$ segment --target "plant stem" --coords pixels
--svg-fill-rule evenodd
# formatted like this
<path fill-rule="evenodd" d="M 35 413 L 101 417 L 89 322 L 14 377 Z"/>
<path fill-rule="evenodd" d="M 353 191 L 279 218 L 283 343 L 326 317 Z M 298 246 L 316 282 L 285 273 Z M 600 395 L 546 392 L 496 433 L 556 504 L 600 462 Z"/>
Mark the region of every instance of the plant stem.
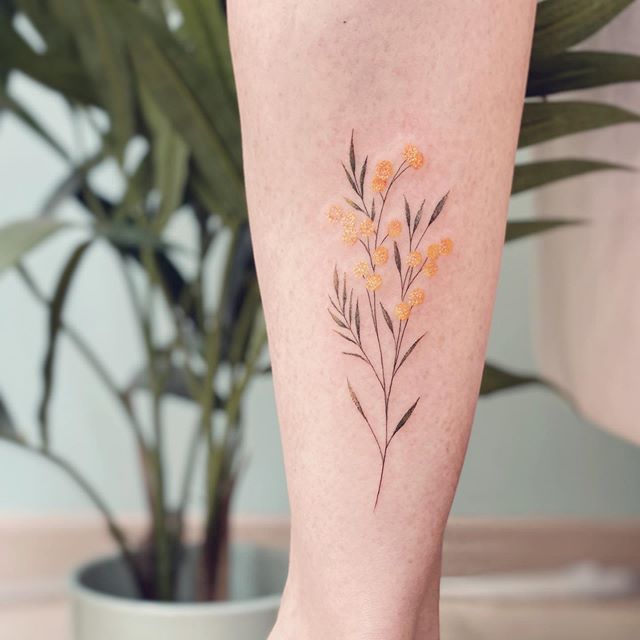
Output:
<path fill-rule="evenodd" d="M 161 412 L 161 399 L 160 392 L 155 391 L 153 395 L 153 425 L 155 440 L 155 445 L 153 455 L 153 464 L 157 493 L 154 508 L 155 532 L 157 565 L 158 595 L 161 600 L 170 600 L 172 596 L 172 578 L 169 537 L 165 506 L 166 489 L 164 471 L 164 442 Z"/>
<path fill-rule="evenodd" d="M 63 320 L 61 320 L 60 328 L 65 334 L 114 398 L 126 417 L 134 436 L 142 463 L 142 481 L 149 509 L 153 508 L 150 492 L 150 478 L 145 462 L 148 451 L 146 440 L 140 423 L 131 405 L 128 395 L 119 389 L 115 381 L 107 369 L 85 339 L 72 327 Z M 17 269 L 29 291 L 38 301 L 45 305 L 50 303 L 28 271 L 23 265 L 19 265 Z"/>
<path fill-rule="evenodd" d="M 154 459 L 154 453 L 146 443 L 144 448 L 141 452 L 141 464 L 143 469 L 144 485 L 147 502 L 147 507 L 154 523 L 154 532 L 156 527 L 157 519 L 159 514 L 158 510 L 157 479 L 156 461 Z M 139 300 L 131 274 L 127 266 L 126 258 L 120 254 L 119 264 L 131 306 L 139 327 L 141 340 L 146 349 L 148 354 L 147 336 L 145 322 L 145 314 Z M 153 384 L 151 374 L 150 376 L 150 384 Z M 151 460 L 151 469 L 149 466 L 149 460 Z"/>
<path fill-rule="evenodd" d="M 200 420 L 198 420 L 189 444 L 183 475 L 181 486 L 179 505 L 177 514 L 179 530 L 178 539 L 181 539 L 181 534 L 183 527 L 183 522 L 189 499 L 191 487 L 196 468 L 197 456 L 199 449 L 199 445 L 203 436 L 203 430 L 201 429 Z"/>
<path fill-rule="evenodd" d="M 376 293 L 374 290 L 373 297 L 373 316 L 374 326 L 378 347 L 382 372 L 383 393 L 386 400 L 387 394 L 387 384 L 384 363 L 383 349 L 382 349 L 377 316 L 377 300 Z M 386 442 L 388 431 L 388 403 L 385 399 L 385 440 Z"/>
<path fill-rule="evenodd" d="M 202 587 L 207 595 L 213 592 L 219 548 L 216 540 L 210 540 L 211 536 L 215 536 L 214 531 L 225 531 L 224 524 L 220 520 L 220 516 L 227 518 L 225 514 L 219 514 L 219 479 L 215 467 L 217 453 L 212 430 L 211 419 L 215 406 L 214 382 L 219 366 L 221 342 L 223 326 L 223 315 L 233 272 L 233 259 L 240 237 L 240 227 L 236 226 L 232 231 L 232 235 L 227 254 L 223 280 L 212 326 L 206 335 L 205 346 L 206 373 L 201 391 L 200 402 L 201 411 L 200 424 L 207 443 L 206 482 L 206 504 L 205 527 L 203 532 L 204 566 L 205 583 Z"/>
<path fill-rule="evenodd" d="M 60 320 L 60 327 L 101 381 L 118 402 L 129 421 L 132 429 L 140 445 L 144 446 L 144 438 L 141 426 L 135 414 L 128 403 L 126 395 L 119 388 L 107 369 L 85 339 L 72 327 L 63 320 Z M 49 302 L 30 274 L 23 265 L 19 265 L 17 269 L 25 284 L 34 297 L 43 304 L 48 306 Z"/>
<path fill-rule="evenodd" d="M 167 525 L 165 472 L 164 465 L 164 434 L 161 401 L 165 381 L 162 378 L 154 342 L 153 327 L 153 304 L 156 283 L 162 289 L 162 281 L 158 273 L 152 251 L 146 247 L 142 252 L 142 260 L 149 279 L 147 291 L 148 299 L 143 311 L 141 310 L 141 327 L 147 359 L 147 369 L 152 400 L 152 422 L 154 441 L 151 451 L 155 491 L 155 498 L 153 502 L 153 510 L 157 589 L 158 599 L 168 601 L 172 596 L 172 574 L 171 551 Z"/>
<path fill-rule="evenodd" d="M 77 485 L 103 517 L 110 534 L 138 585 L 142 583 L 138 567 L 133 554 L 129 548 L 125 533 L 117 522 L 113 513 L 105 501 L 89 481 L 72 463 L 51 451 L 40 448 L 19 440 L 7 439 L 7 441 L 45 459 L 60 469 Z"/>
<path fill-rule="evenodd" d="M 396 181 L 408 167 L 403 166 L 407 163 L 405 159 L 401 164 L 391 180 L 384 195 L 380 193 L 382 201 L 380 210 L 378 214 L 378 223 L 376 229 L 375 240 L 374 245 L 374 249 L 379 246 L 378 242 L 378 238 L 380 227 L 382 223 L 382 217 L 385 205 L 390 193 L 392 187 Z"/>

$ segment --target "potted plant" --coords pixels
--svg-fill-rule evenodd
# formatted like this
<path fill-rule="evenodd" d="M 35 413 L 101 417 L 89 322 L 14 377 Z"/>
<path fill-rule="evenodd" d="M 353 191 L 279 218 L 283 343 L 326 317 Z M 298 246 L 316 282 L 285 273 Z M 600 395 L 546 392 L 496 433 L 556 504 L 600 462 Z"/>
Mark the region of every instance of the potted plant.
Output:
<path fill-rule="evenodd" d="M 69 165 L 69 173 L 37 216 L 0 227 L 0 272 L 15 268 L 31 294 L 48 309 L 47 347 L 43 359 L 43 391 L 38 411 L 39 439 L 30 441 L 0 405 L 0 439 L 33 452 L 59 467 L 83 490 L 103 516 L 119 555 L 99 560 L 78 571 L 73 584 L 77 640 L 142 638 L 162 631 L 162 637 L 263 639 L 274 621 L 285 569 L 282 559 L 261 549 L 229 548 L 228 522 L 231 499 L 238 474 L 244 396 L 253 377 L 269 373 L 265 352 L 266 340 L 246 215 L 238 118 L 226 31 L 224 5 L 216 0 L 129 1 L 71 0 L 37 3 L 26 0 L 0 0 L 0 106 L 21 120 Z M 552 93 L 638 79 L 638 61 L 608 53 L 573 52 L 568 49 L 607 23 L 632 0 L 544 0 L 539 9 L 520 142 L 522 148 L 566 134 L 637 119 L 636 115 L 610 105 L 546 99 Z M 148 534 L 135 546 L 97 488 L 77 470 L 72 457 L 51 447 L 50 405 L 54 392 L 58 340 L 64 333 L 112 396 L 128 424 L 137 451 L 148 516 Z M 65 320 L 65 304 L 72 292 L 74 278 L 97 242 L 110 248 L 125 282 L 146 359 L 139 372 L 126 387 L 119 386 L 90 343 Z M 99 143 L 90 155 L 78 163 L 38 116 L 30 113 L 7 89 L 13 72 L 20 72 L 60 94 L 68 103 L 73 116 L 91 124 Z M 177 505 L 168 500 L 163 402 L 176 394 L 198 407 L 198 423 L 194 428 Z M 63 265 L 53 293 L 42 291 L 23 261 L 26 253 L 52 236 L 81 228 L 82 236 Z M 604 162 L 565 159 L 516 165 L 513 192 L 517 193 L 585 172 L 616 168 Z M 199 450 L 204 450 L 204 512 L 194 546 L 187 539 L 186 512 Z M 91 173 L 105 162 L 115 163 L 126 187 L 118 200 L 105 199 L 93 186 Z M 481 393 L 543 381 L 487 363 Z M 509 222 L 506 240 L 513 240 L 571 222 L 559 220 Z M 197 233 L 194 247 L 173 239 L 169 226 L 176 216 L 187 216 Z M 67 198 L 79 204 L 85 216 L 81 224 L 58 215 L 56 205 Z M 147 394 L 152 408 L 148 426 L 132 401 L 136 394 Z M 148 149 L 133 167 L 127 151 L 134 140 L 144 140 Z M 158 313 L 170 318 L 171 337 L 161 337 L 157 330 Z M 38 37 L 24 36 L 18 19 L 29 24 Z M 243 601 L 230 599 L 239 584 L 245 590 Z M 205 293 L 218 289 L 214 302 Z M 223 268 L 210 269 L 212 258 Z"/>
<path fill-rule="evenodd" d="M 222 9 L 217 3 L 178 1 L 171 13 L 158 3 L 102 2 L 1 3 L 3 106 L 25 121 L 70 166 L 69 173 L 38 216 L 2 228 L 2 268 L 15 265 L 27 289 L 48 309 L 48 343 L 42 366 L 44 386 L 38 414 L 40 441 L 31 443 L 13 426 L 5 409 L 1 437 L 46 459 L 69 474 L 103 515 L 119 554 L 78 571 L 74 581 L 77 638 L 140 637 L 141 626 L 161 624 L 166 638 L 173 623 L 177 634 L 198 637 L 196 620 L 206 620 L 201 637 L 264 638 L 274 621 L 286 571 L 286 562 L 271 551 L 242 547 L 229 550 L 228 519 L 230 502 L 239 469 L 243 399 L 252 379 L 267 372 L 266 341 L 245 210 L 238 119 Z M 56 453 L 51 446 L 50 404 L 55 390 L 55 368 L 60 336 L 65 334 L 122 411 L 138 454 L 148 517 L 148 531 L 142 543 L 134 545 L 98 490 L 80 472 L 70 456 Z M 126 388 L 119 386 L 96 350 L 79 331 L 65 321 L 65 304 L 73 292 L 73 280 L 98 243 L 110 247 L 125 284 L 146 360 Z M 69 151 L 10 96 L 5 84 L 16 69 L 60 93 L 69 104 L 73 119 L 91 123 L 100 142 L 82 163 L 73 162 Z M 181 482 L 179 501 L 172 505 L 167 496 L 166 424 L 162 403 L 176 394 L 199 408 Z M 83 232 L 63 266 L 53 293 L 44 292 L 21 260 L 29 249 L 53 235 Z M 206 502 L 193 547 L 187 540 L 186 513 L 197 465 L 204 449 Z M 92 170 L 108 160 L 115 161 L 126 186 L 118 201 L 104 199 L 91 184 Z M 197 233 L 193 246 L 175 246 L 167 229 L 176 215 L 186 216 Z M 17 15 L 25 16 L 48 47 L 39 53 L 15 29 Z M 55 204 L 70 198 L 80 204 L 87 218 L 79 223 L 59 216 Z M 148 150 L 134 167 L 126 164 L 127 148 L 135 138 L 147 141 Z M 135 394 L 147 394 L 153 411 L 149 425 L 134 400 Z M 157 327 L 161 314 L 172 323 L 172 336 L 159 339 Z M 98 123 L 95 106 L 109 115 L 107 126 Z M 182 25 L 170 31 L 166 21 L 180 14 Z M 177 600 L 201 603 L 176 607 Z M 222 278 L 209 264 L 222 265 Z M 244 602 L 226 602 L 243 595 Z"/>

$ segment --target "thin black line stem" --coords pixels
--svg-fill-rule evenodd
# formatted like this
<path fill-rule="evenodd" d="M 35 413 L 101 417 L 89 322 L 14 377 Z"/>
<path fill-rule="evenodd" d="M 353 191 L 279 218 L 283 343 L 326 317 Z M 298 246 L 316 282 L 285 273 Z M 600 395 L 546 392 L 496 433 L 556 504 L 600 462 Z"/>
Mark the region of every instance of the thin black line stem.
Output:
<path fill-rule="evenodd" d="M 374 510 L 376 509 L 379 501 L 385 469 L 386 455 L 388 447 L 388 443 L 385 447 L 384 453 L 382 457 L 382 462 L 380 476 L 376 496 L 374 506 Z"/>
<path fill-rule="evenodd" d="M 384 461 L 384 454 L 382 448 L 378 439 L 368 419 L 364 416 L 363 416 L 368 427 L 375 441 L 380 454 L 382 460 Z"/>
<path fill-rule="evenodd" d="M 401 164 L 391 180 L 384 195 L 382 193 L 380 194 L 382 202 L 380 210 L 378 214 L 378 224 L 376 228 L 376 231 L 374 247 L 376 248 L 379 246 L 378 241 L 378 236 L 381 224 L 385 205 L 390 193 L 391 189 L 396 181 L 408 167 L 403 168 L 406 163 L 405 159 Z"/>
<path fill-rule="evenodd" d="M 362 345 L 362 342 L 353 330 L 353 323 L 349 321 L 345 314 L 336 304 L 330 296 L 329 297 L 330 301 L 335 310 L 337 311 L 352 336 L 354 344 L 359 348 L 366 362 L 371 368 L 379 383 L 384 392 L 385 388 L 385 385 L 379 375 L 375 367 L 368 356 Z"/>

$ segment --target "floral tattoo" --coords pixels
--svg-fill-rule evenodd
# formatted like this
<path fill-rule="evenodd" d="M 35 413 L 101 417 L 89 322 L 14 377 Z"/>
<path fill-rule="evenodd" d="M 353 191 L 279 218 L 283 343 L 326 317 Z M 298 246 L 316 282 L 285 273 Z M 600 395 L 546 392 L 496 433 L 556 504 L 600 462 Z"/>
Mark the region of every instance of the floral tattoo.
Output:
<path fill-rule="evenodd" d="M 414 210 L 403 195 L 404 221 L 398 218 L 384 219 L 385 209 L 398 206 L 397 199 L 392 198 L 392 190 L 407 171 L 422 169 L 425 163 L 423 153 L 411 143 L 404 147 L 402 160 L 396 168 L 390 159 L 377 162 L 373 176 L 367 181 L 368 157 L 359 165 L 356 156 L 352 132 L 348 165 L 342 165 L 354 199 L 345 198 L 348 207 L 333 205 L 328 210 L 329 222 L 341 224 L 343 243 L 358 250 L 360 256 L 351 266 L 354 282 L 335 265 L 333 277 L 333 293 L 329 295 L 328 311 L 337 328 L 335 332 L 346 344 L 344 355 L 360 361 L 381 389 L 381 406 L 378 421 L 369 407 L 365 408 L 347 377 L 347 388 L 355 408 L 366 424 L 379 453 L 380 469 L 374 505 L 374 510 L 380 498 L 389 447 L 396 436 L 409 422 L 419 402 L 420 396 L 408 407 L 398 413 L 399 419 L 393 419 L 392 390 L 398 373 L 427 333 L 407 331 L 413 309 L 425 303 L 426 296 L 422 281 L 437 276 L 439 258 L 453 252 L 453 241 L 446 237 L 422 247 L 428 232 L 445 208 L 448 193 L 440 198 L 428 219 L 423 215 L 426 199 Z M 395 269 L 387 263 L 392 251 Z"/>

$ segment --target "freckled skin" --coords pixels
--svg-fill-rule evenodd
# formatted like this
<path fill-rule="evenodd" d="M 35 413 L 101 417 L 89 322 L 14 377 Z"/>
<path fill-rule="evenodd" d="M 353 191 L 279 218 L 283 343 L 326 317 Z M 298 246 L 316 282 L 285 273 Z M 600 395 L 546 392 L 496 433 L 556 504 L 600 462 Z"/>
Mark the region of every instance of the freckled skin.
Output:
<path fill-rule="evenodd" d="M 243 131 L 243 154 L 252 238 L 267 326 L 291 509 L 291 565 L 279 618 L 269 640 L 435 640 L 439 637 L 438 598 L 443 533 L 462 464 L 477 399 L 501 253 L 536 0 L 460 0 L 456 3 L 416 0 L 393 2 L 318 0 L 228 0 L 230 35 Z M 344 331 L 327 312 L 328 292 L 337 301 L 331 275 L 338 264 L 339 306 L 342 311 L 344 280 L 348 281 L 345 314 L 349 315 L 350 287 L 354 287 L 350 321 L 356 334 L 356 309 L 365 353 L 379 355 L 367 294 L 375 304 L 387 376 L 394 357 L 394 340 L 379 303 L 383 303 L 395 330 L 408 323 L 403 348 L 426 332 L 395 377 L 389 405 L 387 439 L 412 408 L 389 448 L 378 504 L 372 507 L 384 446 L 385 397 L 369 363 L 349 354 L 356 346 L 335 334 Z M 365 182 L 367 208 L 375 197 L 377 222 L 382 197 L 403 162 L 407 170 L 384 211 L 377 238 L 360 230 L 365 215 L 344 198 L 360 206 L 341 166 L 350 171 L 349 142 L 354 129 L 358 171 L 369 153 Z M 420 246 L 423 263 L 412 269 L 417 278 L 401 294 L 393 242 L 406 269 L 409 248 L 404 196 L 410 204 L 412 221 L 424 198 L 423 226 L 441 201 L 443 210 Z M 372 266 L 360 241 L 389 249 L 386 263 Z M 365 261 L 369 270 L 356 277 L 353 267 Z M 346 380 L 372 429 L 356 405 Z M 380 373 L 380 358 L 371 361 Z"/>

